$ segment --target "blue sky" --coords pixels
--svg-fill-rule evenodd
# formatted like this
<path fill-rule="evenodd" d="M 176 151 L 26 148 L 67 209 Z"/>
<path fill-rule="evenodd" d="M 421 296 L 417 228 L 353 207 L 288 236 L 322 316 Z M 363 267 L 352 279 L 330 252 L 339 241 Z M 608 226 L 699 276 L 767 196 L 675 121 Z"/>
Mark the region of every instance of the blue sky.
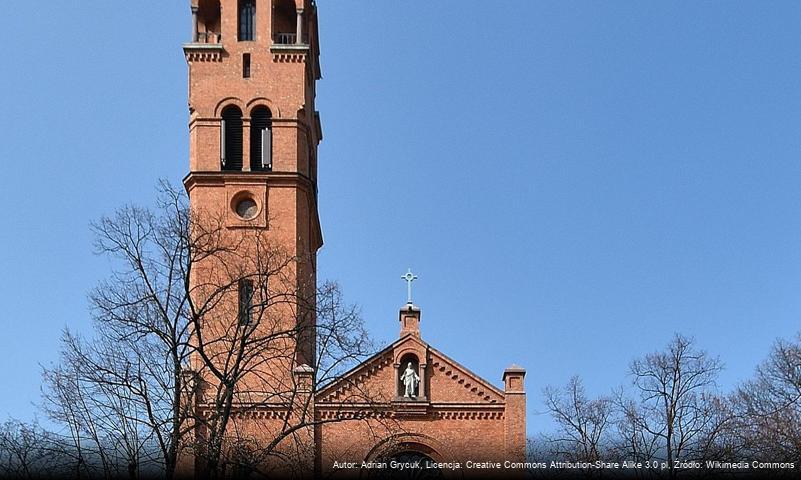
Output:
<path fill-rule="evenodd" d="M 593 394 L 624 383 L 630 359 L 663 346 L 674 331 L 690 335 L 726 364 L 720 387 L 726 390 L 750 375 L 776 337 L 790 337 L 800 330 L 801 303 L 801 2 L 633 1 L 422 2 L 319 0 L 323 79 L 317 92 L 325 138 L 320 150 L 320 207 L 326 243 L 320 255 L 320 277 L 339 280 L 350 300 L 360 303 L 372 334 L 384 344 L 398 336 L 397 313 L 407 294 L 400 276 L 410 266 L 419 274 L 414 299 L 423 309 L 423 338 L 499 386 L 502 369 L 514 362 L 528 368 L 529 431 L 550 428 L 542 409 L 540 389 L 580 373 Z M 0 153 L 5 168 L 0 178 L 0 353 L 0 416 L 33 417 L 39 393 L 39 365 L 54 361 L 61 328 L 88 329 L 86 292 L 108 273 L 109 262 L 92 254 L 88 222 L 128 202 L 150 203 L 158 177 L 179 182 L 188 169 L 186 67 L 180 45 L 190 37 L 188 1 L 111 2 L 104 0 L 42 3 L 10 0 L 6 2 Z"/>

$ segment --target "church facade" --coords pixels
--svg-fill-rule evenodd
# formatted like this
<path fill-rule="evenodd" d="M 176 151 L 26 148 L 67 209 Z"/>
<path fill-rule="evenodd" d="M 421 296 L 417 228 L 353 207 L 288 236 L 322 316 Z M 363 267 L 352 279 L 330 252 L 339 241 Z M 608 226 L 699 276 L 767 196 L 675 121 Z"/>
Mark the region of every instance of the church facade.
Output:
<path fill-rule="evenodd" d="M 195 336 L 196 346 L 215 343 L 197 355 L 189 370 L 194 373 L 186 402 L 194 412 L 197 445 L 185 448 L 181 464 L 183 474 L 198 476 L 210 467 L 205 462 L 234 430 L 239 437 L 254 440 L 251 455 L 283 434 L 270 462 L 302 463 L 304 473 L 372 477 L 390 462 L 443 464 L 430 470 L 446 478 L 470 477 L 472 470 L 446 468 L 448 463 L 524 461 L 526 444 L 524 370 L 515 365 L 500 373 L 501 387 L 484 380 L 425 341 L 421 331 L 421 310 L 410 301 L 399 309 L 399 339 L 328 385 L 316 384 L 314 334 L 279 337 L 285 354 L 258 360 L 258 366 L 244 373 L 232 370 L 230 350 L 223 348 L 229 339 L 254 339 L 260 328 L 255 316 L 273 319 L 272 330 L 315 332 L 316 319 L 313 306 L 316 282 L 316 256 L 323 243 L 317 203 L 317 145 L 323 140 L 320 117 L 315 107 L 316 83 L 321 77 L 316 7 L 313 0 L 191 0 L 192 38 L 183 48 L 189 67 L 189 172 L 184 182 L 192 211 L 216 220 L 214 235 L 237 247 L 200 257 L 191 274 L 192 289 L 202 296 L 214 286 L 228 285 L 238 293 L 219 295 Z M 275 279 L 261 283 L 261 275 L 240 274 L 263 267 L 267 255 L 263 241 L 279 247 L 287 261 L 279 281 L 286 293 L 309 300 L 310 309 L 266 300 L 277 297 Z M 261 469 L 237 470 L 237 475 L 252 476 Z M 225 424 L 218 420 L 220 410 L 227 414 Z M 276 472 L 296 471 L 276 466 Z M 231 270 L 241 272 L 234 282 Z M 218 434 L 220 440 L 203 443 Z M 239 381 L 235 389 L 226 385 Z"/>
<path fill-rule="evenodd" d="M 498 388 L 478 376 L 425 341 L 420 332 L 421 310 L 409 302 L 399 312 L 400 334 L 399 339 L 332 384 L 321 389 L 316 396 L 316 414 L 321 420 L 347 412 L 355 419 L 366 413 L 370 419 L 358 422 L 342 422 L 322 423 L 318 429 L 318 465 L 324 471 L 346 462 L 383 463 L 386 468 L 393 461 L 423 460 L 433 465 L 444 464 L 439 469 L 444 477 L 460 478 L 486 475 L 485 471 L 469 468 L 468 462 L 487 463 L 523 462 L 525 458 L 526 430 L 525 421 L 526 397 L 524 386 L 525 369 L 513 365 L 502 372 L 503 388 Z M 365 407 L 362 411 L 347 401 L 349 392 L 371 392 L 371 398 L 388 399 Z"/>

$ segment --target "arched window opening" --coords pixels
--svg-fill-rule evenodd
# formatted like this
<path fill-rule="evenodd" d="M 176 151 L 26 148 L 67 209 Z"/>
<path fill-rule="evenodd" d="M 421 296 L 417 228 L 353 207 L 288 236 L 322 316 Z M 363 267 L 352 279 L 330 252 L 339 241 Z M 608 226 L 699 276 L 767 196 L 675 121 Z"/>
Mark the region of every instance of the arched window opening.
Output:
<path fill-rule="evenodd" d="M 221 130 L 221 162 L 223 170 L 232 170 L 241 171 L 243 167 L 243 131 L 242 112 L 237 106 L 228 106 L 222 111 Z"/>
<path fill-rule="evenodd" d="M 251 170 L 256 171 L 270 171 L 272 168 L 272 136 L 271 113 L 269 109 L 263 106 L 255 107 L 251 113 L 250 156 Z"/>
<path fill-rule="evenodd" d="M 272 31 L 274 36 L 273 40 L 275 44 L 297 44 L 297 12 L 295 2 L 290 0 L 277 0 L 273 7 L 272 20 Z"/>
<path fill-rule="evenodd" d="M 195 41 L 201 43 L 219 43 L 221 38 L 221 8 L 219 0 L 199 0 L 198 4 L 197 19 L 197 37 Z"/>
<path fill-rule="evenodd" d="M 417 398 L 419 395 L 421 378 L 418 358 L 415 354 L 407 353 L 401 357 L 400 364 L 398 368 L 398 377 L 397 381 L 398 387 L 398 397 L 409 398 Z M 407 393 L 407 386 L 410 388 Z"/>
<path fill-rule="evenodd" d="M 256 7 L 255 0 L 239 0 L 238 11 L 238 41 L 253 41 L 255 36 L 255 25 Z"/>

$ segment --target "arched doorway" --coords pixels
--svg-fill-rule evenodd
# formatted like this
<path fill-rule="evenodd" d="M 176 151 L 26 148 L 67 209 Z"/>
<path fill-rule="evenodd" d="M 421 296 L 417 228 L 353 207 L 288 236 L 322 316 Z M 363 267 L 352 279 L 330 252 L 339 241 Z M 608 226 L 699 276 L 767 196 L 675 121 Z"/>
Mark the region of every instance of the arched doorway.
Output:
<path fill-rule="evenodd" d="M 405 450 L 397 452 L 384 460 L 387 464 L 389 468 L 374 470 L 368 478 L 371 480 L 439 480 L 445 478 L 441 470 L 435 467 L 428 467 L 435 461 L 426 454 L 413 450 Z M 392 464 L 403 465 L 403 468 L 398 467 L 392 468 Z"/>

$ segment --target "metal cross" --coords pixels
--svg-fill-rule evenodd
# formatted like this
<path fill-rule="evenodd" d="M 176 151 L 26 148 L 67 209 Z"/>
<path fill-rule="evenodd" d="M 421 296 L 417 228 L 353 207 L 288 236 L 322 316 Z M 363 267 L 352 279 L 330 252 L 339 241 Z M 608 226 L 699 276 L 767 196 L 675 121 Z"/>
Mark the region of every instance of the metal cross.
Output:
<path fill-rule="evenodd" d="M 408 304 L 413 304 L 412 299 L 412 282 L 419 278 L 411 272 L 410 268 L 407 273 L 400 278 L 406 281 L 408 290 L 407 301 Z"/>

